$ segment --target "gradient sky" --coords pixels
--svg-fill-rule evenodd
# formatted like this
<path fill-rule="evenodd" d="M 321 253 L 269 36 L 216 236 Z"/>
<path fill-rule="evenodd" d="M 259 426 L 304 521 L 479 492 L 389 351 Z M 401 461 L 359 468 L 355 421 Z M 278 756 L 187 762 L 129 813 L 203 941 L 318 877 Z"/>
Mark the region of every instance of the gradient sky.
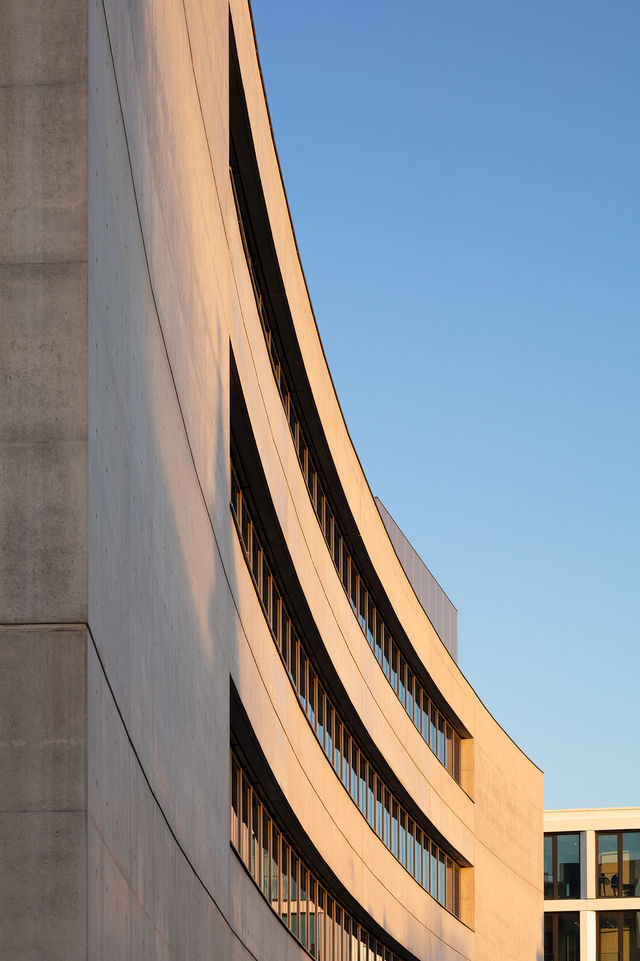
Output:
<path fill-rule="evenodd" d="M 640 429 L 640 4 L 635 0 L 526 0 L 403 0 L 395 4 L 356 0 L 253 0 L 255 27 L 278 151 L 311 299 L 345 418 L 373 492 L 380 497 L 459 609 L 459 665 L 490 711 L 528 755 L 545 771 L 545 807 L 640 806 Z"/>

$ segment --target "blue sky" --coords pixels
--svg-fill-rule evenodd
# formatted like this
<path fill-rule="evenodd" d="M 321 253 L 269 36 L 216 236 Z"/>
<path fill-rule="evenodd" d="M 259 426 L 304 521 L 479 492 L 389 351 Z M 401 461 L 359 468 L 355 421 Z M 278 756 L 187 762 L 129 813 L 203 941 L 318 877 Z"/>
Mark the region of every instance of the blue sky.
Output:
<path fill-rule="evenodd" d="M 458 608 L 460 665 L 486 705 L 526 753 L 544 770 L 546 807 L 640 805 L 640 509 L 640 4 L 633 2 L 414 0 L 401 3 L 253 0 L 255 27 L 279 156 L 311 298 L 345 418 L 372 489 L 386 505 Z"/>

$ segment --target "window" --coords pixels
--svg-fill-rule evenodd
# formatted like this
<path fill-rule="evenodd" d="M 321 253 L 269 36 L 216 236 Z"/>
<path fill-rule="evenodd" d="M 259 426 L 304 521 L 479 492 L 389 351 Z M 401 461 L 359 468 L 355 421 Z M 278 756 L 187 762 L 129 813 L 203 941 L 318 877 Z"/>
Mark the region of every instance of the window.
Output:
<path fill-rule="evenodd" d="M 545 913 L 544 920 L 544 961 L 580 961 L 580 916 L 578 912 L 569 912 L 557 913 Z"/>
<path fill-rule="evenodd" d="M 286 595 L 268 551 L 262 547 L 257 532 L 261 528 L 248 509 L 249 497 L 240 486 L 232 453 L 232 506 L 238 534 L 244 547 L 240 518 L 245 521 L 249 549 L 245 550 L 246 561 L 265 614 L 265 618 L 306 718 L 336 774 L 371 828 L 418 883 L 429 889 L 429 870 L 423 868 L 422 832 L 393 797 L 348 732 L 325 692 L 322 680 L 316 673 L 304 638 L 298 635 L 290 616 Z M 257 801 L 238 797 L 237 777 L 232 783 L 235 817 L 232 827 L 232 838 L 238 837 L 238 847 L 252 875 L 265 893 L 279 881 L 272 873 L 272 860 L 278 863 L 278 847 L 270 853 L 268 832 Z M 377 659 L 386 660 L 391 652 L 397 690 L 401 691 L 413 723 L 422 731 L 430 704 L 417 679 L 384 628 L 359 577 L 351 571 L 351 589 L 356 583 L 360 606 L 370 627 L 370 643 L 377 646 Z M 304 943 L 311 938 L 311 917 L 296 900 L 282 909 L 289 927 L 297 926 L 298 936 Z M 455 882 L 437 885 L 431 893 L 450 911 L 459 917 L 459 906 L 453 893 L 459 880 L 459 866 L 451 862 L 451 872 Z M 447 731 L 447 749 L 452 730 L 433 705 L 433 724 Z M 291 861 L 287 884 L 291 890 L 294 881 Z M 442 853 L 434 846 L 434 856 L 444 864 Z"/>
<path fill-rule="evenodd" d="M 640 896 L 640 831 L 628 832 L 598 832 L 596 841 L 597 849 L 597 868 L 596 889 L 598 897 L 629 897 Z"/>
<path fill-rule="evenodd" d="M 620 912 L 598 912 L 597 955 L 598 961 L 640 961 L 640 913 L 635 911 L 622 911 Z"/>
<path fill-rule="evenodd" d="M 576 833 L 561 833 L 559 834 L 546 834 L 544 838 L 544 897 L 548 899 L 580 898 L 580 835 Z"/>

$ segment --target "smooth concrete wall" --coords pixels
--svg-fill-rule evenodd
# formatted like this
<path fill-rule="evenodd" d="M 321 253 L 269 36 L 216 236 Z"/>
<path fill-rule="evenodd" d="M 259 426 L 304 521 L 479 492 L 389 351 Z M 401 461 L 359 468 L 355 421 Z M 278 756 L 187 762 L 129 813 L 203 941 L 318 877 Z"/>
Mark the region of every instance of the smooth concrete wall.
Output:
<path fill-rule="evenodd" d="M 77 959 L 86 958 L 86 770 L 87 528 L 87 9 L 84 0 L 63 0 L 59 2 L 5 0 L 0 8 L 0 958 Z"/>

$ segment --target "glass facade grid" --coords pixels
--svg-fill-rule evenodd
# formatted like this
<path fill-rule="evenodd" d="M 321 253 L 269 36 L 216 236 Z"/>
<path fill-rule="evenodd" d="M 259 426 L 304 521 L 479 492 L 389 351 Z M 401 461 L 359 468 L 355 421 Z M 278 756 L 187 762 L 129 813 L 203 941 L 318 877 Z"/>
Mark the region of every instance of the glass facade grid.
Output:
<path fill-rule="evenodd" d="M 401 678 L 401 686 L 385 666 L 377 654 L 373 624 L 378 621 L 384 634 L 384 623 L 348 551 L 337 520 L 330 507 L 308 445 L 305 440 L 301 420 L 297 414 L 292 394 L 282 373 L 282 367 L 265 306 L 266 301 L 262 294 L 257 278 L 241 211 L 236 175 L 232 164 L 230 170 L 234 198 L 242 240 L 273 372 L 285 412 L 300 465 L 315 512 L 335 567 L 356 618 L 381 668 L 419 732 L 424 736 L 421 725 L 414 718 L 414 700 L 420 687 L 416 679 L 416 689 L 409 698 L 405 696 L 405 677 Z M 451 763 L 447 766 L 444 749 L 437 750 L 431 737 L 424 739 L 455 780 L 460 784 L 460 737 L 452 726 L 452 748 Z"/>
<path fill-rule="evenodd" d="M 294 627 L 284 599 L 285 594 L 272 573 L 273 568 L 257 535 L 246 497 L 239 482 L 237 473 L 232 462 L 231 467 L 233 497 L 231 506 L 240 542 L 272 635 L 306 718 L 331 763 L 331 755 L 325 746 L 332 741 L 336 744 L 336 756 L 332 766 L 340 778 L 340 732 L 342 732 L 342 783 L 361 813 L 388 848 L 417 882 L 429 891 L 429 885 L 422 884 L 422 866 L 419 858 L 414 857 L 414 838 L 418 827 L 393 797 L 350 735 L 336 708 L 331 702 L 313 668 L 301 639 Z M 380 804 L 383 790 L 387 793 L 393 813 L 390 835 L 376 825 L 376 782 L 380 787 Z M 452 891 L 445 895 L 444 873 L 441 883 L 431 886 L 430 893 L 447 910 L 459 917 L 459 907 L 455 907 Z M 279 598 L 280 618 L 269 617 L 269 609 L 264 600 L 263 573 L 267 570 L 270 584 L 267 596 Z M 441 859 L 444 872 L 445 854 L 431 841 L 436 860 Z M 331 716 L 335 732 L 325 740 L 325 729 Z M 297 923 L 299 911 L 289 917 L 289 923 Z M 243 540 L 244 519 L 249 535 L 247 542 Z M 452 861 L 452 870 L 459 876 L 460 866 Z M 282 625 L 287 625 L 288 641 L 282 634 Z M 439 717 L 444 728 L 445 723 L 432 706 L 434 718 Z M 281 630 L 280 638 L 275 631 L 279 625 Z M 319 703 L 323 705 L 322 711 L 315 709 Z"/>

